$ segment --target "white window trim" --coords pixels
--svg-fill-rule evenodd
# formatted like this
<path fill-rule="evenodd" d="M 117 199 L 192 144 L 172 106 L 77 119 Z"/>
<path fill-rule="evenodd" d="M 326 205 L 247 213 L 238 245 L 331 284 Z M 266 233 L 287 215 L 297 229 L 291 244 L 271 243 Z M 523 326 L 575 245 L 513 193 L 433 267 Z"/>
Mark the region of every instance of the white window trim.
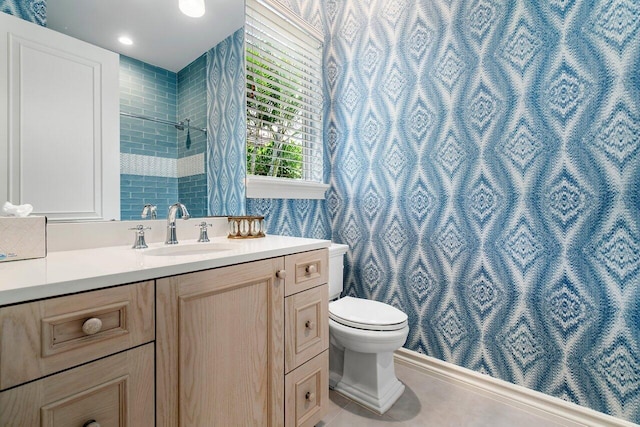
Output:
<path fill-rule="evenodd" d="M 317 182 L 255 175 L 246 175 L 246 198 L 253 198 L 282 199 L 325 199 L 325 191 L 329 188 L 329 184 Z"/>
<path fill-rule="evenodd" d="M 246 198 L 288 199 L 325 199 L 325 193 L 329 186 L 321 181 L 315 181 L 303 179 L 295 179 L 247 174 L 245 180 Z M 318 46 L 322 46 L 324 36 L 319 30 L 312 26 L 291 10 L 277 1 L 267 0 L 254 0 L 289 22 L 291 32 L 299 32 L 299 37 L 306 40 L 310 43 L 318 43 Z M 303 176 L 307 176 L 309 164 L 305 163 L 304 167 Z"/>
<path fill-rule="evenodd" d="M 265 0 L 257 0 L 270 9 L 274 10 L 292 24 L 295 29 L 301 32 L 301 36 L 306 38 L 305 33 L 310 35 L 320 43 L 324 40 L 324 36 L 322 32 L 309 23 L 287 6 L 279 1 Z"/>

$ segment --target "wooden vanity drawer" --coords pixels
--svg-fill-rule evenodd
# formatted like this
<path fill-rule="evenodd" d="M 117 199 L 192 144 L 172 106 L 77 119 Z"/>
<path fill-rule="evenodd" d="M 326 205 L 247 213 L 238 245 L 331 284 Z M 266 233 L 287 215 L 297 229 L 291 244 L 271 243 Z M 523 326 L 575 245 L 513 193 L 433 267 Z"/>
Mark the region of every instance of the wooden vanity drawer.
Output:
<path fill-rule="evenodd" d="M 285 372 L 289 372 L 328 348 L 329 342 L 328 317 L 328 285 L 325 284 L 285 298 Z"/>
<path fill-rule="evenodd" d="M 0 308 L 0 391 L 71 367 L 151 341 L 155 338 L 154 303 L 154 281 L 139 283 Z"/>
<path fill-rule="evenodd" d="M 300 426 L 311 427 L 322 420 L 326 412 L 329 397 L 328 374 L 328 351 L 325 351 L 285 376 L 285 425 L 289 427 L 294 426 Z"/>
<path fill-rule="evenodd" d="M 44 427 L 67 426 L 82 426 L 92 420 L 102 426 L 141 427 L 154 426 L 154 353 L 153 344 L 149 344 L 124 352 L 0 393 L 0 426 L 40 426 Z"/>
<path fill-rule="evenodd" d="M 285 257 L 285 270 L 287 273 L 285 281 L 285 296 L 287 296 L 327 283 L 328 277 L 328 249 L 318 250 L 295 254 Z"/>

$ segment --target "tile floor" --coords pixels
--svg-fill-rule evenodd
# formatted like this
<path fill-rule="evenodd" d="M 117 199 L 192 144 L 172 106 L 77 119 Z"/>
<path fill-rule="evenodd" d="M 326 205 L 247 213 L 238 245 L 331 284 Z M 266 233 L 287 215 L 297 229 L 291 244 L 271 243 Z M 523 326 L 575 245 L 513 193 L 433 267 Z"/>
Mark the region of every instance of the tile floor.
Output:
<path fill-rule="evenodd" d="M 556 427 L 563 426 L 576 427 L 574 423 L 559 424 L 555 422 L 476 393 L 468 389 L 445 382 L 403 365 L 396 364 L 396 376 L 407 386 L 404 393 L 384 416 L 379 416 L 331 390 L 329 414 L 315 427 L 373 427 L 377 426 L 398 427 L 423 427 L 427 426 L 440 427 L 478 427 L 482 426 L 493 427 Z"/>

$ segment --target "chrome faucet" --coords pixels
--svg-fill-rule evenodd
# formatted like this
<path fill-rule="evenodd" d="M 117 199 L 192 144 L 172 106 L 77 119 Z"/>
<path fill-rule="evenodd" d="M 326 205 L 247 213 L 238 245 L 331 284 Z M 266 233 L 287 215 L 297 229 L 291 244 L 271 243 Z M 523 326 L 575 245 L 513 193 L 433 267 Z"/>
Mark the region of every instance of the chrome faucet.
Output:
<path fill-rule="evenodd" d="M 185 206 L 181 203 L 175 203 L 169 207 L 167 219 L 167 237 L 165 243 L 168 244 L 176 244 L 178 243 L 176 235 L 176 215 L 178 210 L 181 210 L 181 215 L 184 220 L 189 219 L 190 216 Z"/>
<path fill-rule="evenodd" d="M 152 227 L 144 227 L 141 223 L 135 227 L 128 229 L 135 231 L 135 238 L 134 245 L 131 247 L 134 249 L 144 249 L 148 247 L 145 241 L 145 230 L 150 230 Z"/>
<path fill-rule="evenodd" d="M 142 220 L 148 217 L 146 216 L 150 216 L 150 219 L 156 219 L 157 217 L 157 208 L 155 205 L 151 204 L 145 204 L 142 211 L 141 216 Z"/>

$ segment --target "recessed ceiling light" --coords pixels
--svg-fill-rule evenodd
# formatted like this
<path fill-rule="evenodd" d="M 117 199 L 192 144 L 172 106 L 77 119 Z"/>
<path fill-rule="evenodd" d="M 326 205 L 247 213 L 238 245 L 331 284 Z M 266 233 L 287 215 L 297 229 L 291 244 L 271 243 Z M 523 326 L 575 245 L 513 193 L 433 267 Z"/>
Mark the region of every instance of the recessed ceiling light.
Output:
<path fill-rule="evenodd" d="M 126 36 L 120 36 L 118 39 L 119 42 L 125 45 L 132 45 L 133 43 L 132 39 Z"/>
<path fill-rule="evenodd" d="M 188 15 L 186 16 L 197 18 L 203 16 L 205 12 L 205 4 L 204 0 L 179 0 L 179 8 L 183 14 Z"/>

